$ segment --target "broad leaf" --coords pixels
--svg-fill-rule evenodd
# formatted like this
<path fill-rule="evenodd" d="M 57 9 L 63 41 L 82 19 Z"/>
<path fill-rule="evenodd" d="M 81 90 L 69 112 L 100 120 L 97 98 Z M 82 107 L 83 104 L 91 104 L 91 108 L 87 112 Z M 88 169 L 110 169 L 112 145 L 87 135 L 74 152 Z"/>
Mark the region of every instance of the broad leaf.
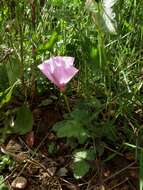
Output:
<path fill-rule="evenodd" d="M 18 78 L 19 80 L 20 76 L 20 71 L 19 64 L 17 60 L 17 59 L 12 58 L 9 60 L 11 61 L 6 64 L 7 73 L 9 81 L 9 84 L 12 85 L 17 81 Z"/>
<path fill-rule="evenodd" d="M 95 150 L 91 149 L 92 150 L 88 149 L 90 150 L 84 149 L 77 149 L 75 150 L 73 156 L 74 154 L 74 161 L 77 162 L 83 160 L 94 160 L 96 156 L 96 154 Z"/>
<path fill-rule="evenodd" d="M 32 113 L 29 108 L 25 105 L 22 106 L 22 108 L 21 106 L 17 112 L 15 123 L 14 127 L 14 131 L 15 133 L 19 133 L 21 135 L 25 134 L 30 131 L 32 130 L 33 124 L 33 118 Z"/>
<path fill-rule="evenodd" d="M 56 125 L 54 125 L 53 130 L 57 132 L 57 136 L 60 137 L 65 137 L 69 138 L 70 137 L 74 137 L 78 139 L 79 143 L 81 143 L 81 144 L 85 142 L 89 136 L 88 132 L 80 123 L 75 120 L 68 120 L 66 121 L 67 120 L 56 123 Z"/>
<path fill-rule="evenodd" d="M 74 158 L 74 174 L 75 178 L 79 179 L 80 178 L 84 176 L 89 170 L 90 167 L 87 161 L 88 160 L 94 160 L 96 156 L 96 154 L 94 150 L 93 149 L 89 150 L 85 149 L 78 149 L 80 150 L 75 150 L 73 154 Z"/>
<path fill-rule="evenodd" d="M 76 179 L 80 179 L 81 178 L 86 174 L 87 174 L 88 170 L 89 172 L 90 167 L 88 163 L 86 161 L 82 160 L 83 161 L 76 162 L 75 161 L 73 166 L 74 168 L 73 167 L 74 172 L 74 176 Z"/>

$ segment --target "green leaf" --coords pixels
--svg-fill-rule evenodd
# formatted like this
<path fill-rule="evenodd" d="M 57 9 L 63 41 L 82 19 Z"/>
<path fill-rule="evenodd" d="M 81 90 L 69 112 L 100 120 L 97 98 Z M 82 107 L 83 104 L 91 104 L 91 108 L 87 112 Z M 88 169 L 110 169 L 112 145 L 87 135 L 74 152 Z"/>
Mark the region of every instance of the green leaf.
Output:
<path fill-rule="evenodd" d="M 74 172 L 74 176 L 76 179 L 80 179 L 81 178 L 89 171 L 90 167 L 88 163 L 86 161 L 82 160 L 83 161 L 75 162 L 74 162 L 73 168 L 74 166 L 73 170 Z"/>
<path fill-rule="evenodd" d="M 89 112 L 87 111 L 89 110 L 85 110 L 76 108 L 73 112 L 70 113 L 70 119 L 71 117 L 74 121 L 75 120 L 80 123 L 84 125 L 86 125 L 89 120 L 90 116 Z"/>
<path fill-rule="evenodd" d="M 117 139 L 116 130 L 114 129 L 116 129 L 112 122 L 113 121 L 107 121 L 103 127 L 102 131 L 103 129 L 103 134 L 102 132 L 103 136 L 104 136 L 108 139 L 112 141 L 116 141 Z"/>
<path fill-rule="evenodd" d="M 91 149 L 92 150 L 80 149 L 76 149 L 73 154 L 74 158 L 74 161 L 77 162 L 83 160 L 94 160 L 96 156 L 96 154 L 95 150 Z"/>
<path fill-rule="evenodd" d="M 9 85 L 9 83 L 6 69 L 5 65 L 0 65 L 0 91 L 3 90 L 7 89 Z"/>
<path fill-rule="evenodd" d="M 5 184 L 4 182 L 5 180 L 3 176 L 1 174 L 0 179 L 0 190 L 8 190 L 8 188 Z"/>
<path fill-rule="evenodd" d="M 13 91 L 14 87 L 20 82 L 18 81 L 17 81 L 13 84 L 14 85 L 10 87 L 3 92 L 0 92 L 0 108 L 5 104 L 9 102 L 11 99 L 11 98 Z"/>
<path fill-rule="evenodd" d="M 14 131 L 15 133 L 19 133 L 21 135 L 25 134 L 30 131 L 32 130 L 33 124 L 33 118 L 32 113 L 29 108 L 25 105 L 21 106 L 23 107 L 20 107 L 18 111 L 17 111 L 15 123 L 14 127 Z"/>
<path fill-rule="evenodd" d="M 9 84 L 12 85 L 15 83 L 20 76 L 20 72 L 18 71 L 20 71 L 19 64 L 17 60 L 17 59 L 12 58 L 9 60 L 11 61 L 6 64 L 7 73 L 9 81 Z"/>
<path fill-rule="evenodd" d="M 13 163 L 9 156 L 7 155 L 1 155 L 0 162 L 0 172 L 4 172 L 2 171 L 8 167 L 12 166 L 12 162 Z"/>
<path fill-rule="evenodd" d="M 38 51 L 43 51 L 41 52 L 48 50 L 49 50 L 49 51 L 53 49 L 53 47 L 57 41 L 58 39 L 58 33 L 57 32 L 53 32 L 50 38 L 47 43 L 43 44 L 40 45 L 38 49 Z"/>
<path fill-rule="evenodd" d="M 62 138 L 63 137 L 68 137 L 66 138 L 73 137 L 77 138 L 80 144 L 84 143 L 87 139 L 89 136 L 88 132 L 80 123 L 75 120 L 66 120 L 68 121 L 64 120 L 66 121 L 62 121 L 55 124 L 53 128 L 54 131 L 57 132 L 57 136 Z"/>
<path fill-rule="evenodd" d="M 89 170 L 90 167 L 88 163 L 87 164 L 87 160 L 94 160 L 96 156 L 96 152 L 92 149 L 90 150 L 82 149 L 78 149 L 76 150 L 75 150 L 73 154 L 74 158 L 74 170 L 73 168 L 75 178 L 79 179 L 80 178 L 84 176 Z"/>
<path fill-rule="evenodd" d="M 98 55 L 98 53 L 99 53 L 97 48 L 92 47 L 91 50 L 90 55 L 92 59 L 96 59 Z"/>
<path fill-rule="evenodd" d="M 9 87 L 9 88 L 4 91 L 5 92 L 0 92 L 0 108 L 5 104 L 9 102 L 11 98 L 13 90 L 13 88 Z"/>
<path fill-rule="evenodd" d="M 53 142 L 49 143 L 48 144 L 48 153 L 50 154 L 54 154 L 56 151 L 56 144 Z"/>

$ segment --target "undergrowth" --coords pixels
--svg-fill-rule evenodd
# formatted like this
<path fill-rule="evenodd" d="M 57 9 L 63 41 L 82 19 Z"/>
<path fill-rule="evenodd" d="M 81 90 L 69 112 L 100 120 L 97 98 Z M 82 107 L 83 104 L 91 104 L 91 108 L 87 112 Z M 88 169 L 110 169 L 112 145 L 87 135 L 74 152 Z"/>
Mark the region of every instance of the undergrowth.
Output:
<path fill-rule="evenodd" d="M 2 0 L 0 7 L 0 93 L 0 126 L 1 144 L 5 142 L 8 137 L 13 134 L 25 135 L 35 127 L 33 112 L 34 108 L 51 107 L 54 109 L 58 106 L 62 108 L 62 116 L 59 121 L 55 123 L 50 131 L 57 135 L 58 138 L 70 147 L 73 173 L 75 178 L 79 179 L 85 176 L 89 171 L 93 169 L 90 162 L 102 157 L 102 162 L 112 162 L 112 159 L 116 159 L 116 155 L 123 154 L 127 152 L 134 152 L 135 158 L 140 167 L 140 190 L 143 189 L 142 181 L 143 175 L 142 160 L 142 133 L 143 111 L 142 107 L 143 101 L 143 76 L 142 53 L 143 45 L 142 41 L 143 35 L 143 25 L 142 20 L 143 12 L 142 1 L 130 0 L 117 0 L 115 4 L 112 8 L 114 13 L 113 24 L 115 31 L 111 31 L 103 16 L 106 11 L 104 5 L 106 1 L 88 1 L 72 0 L 74 1 L 52 0 L 48 1 L 38 0 L 32 1 Z M 39 72 L 36 66 L 44 60 L 57 55 L 65 56 L 71 56 L 75 58 L 75 64 L 79 71 L 78 75 L 69 83 L 66 89 L 66 94 L 70 103 L 71 112 L 67 113 L 66 105 L 64 101 L 63 96 L 56 87 Z M 50 147 L 50 154 L 56 154 L 54 150 L 55 142 Z M 105 153 L 108 149 L 112 150 L 110 154 Z"/>

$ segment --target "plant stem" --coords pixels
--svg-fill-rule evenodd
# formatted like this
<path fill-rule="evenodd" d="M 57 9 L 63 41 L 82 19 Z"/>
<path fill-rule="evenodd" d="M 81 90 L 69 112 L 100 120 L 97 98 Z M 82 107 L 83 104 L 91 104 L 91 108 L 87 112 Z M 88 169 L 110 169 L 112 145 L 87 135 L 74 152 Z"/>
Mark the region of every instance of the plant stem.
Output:
<path fill-rule="evenodd" d="M 66 96 L 63 92 L 63 94 L 67 108 L 67 109 L 70 114 L 71 110 L 69 104 L 69 102 L 67 96 L 67 94 Z"/>

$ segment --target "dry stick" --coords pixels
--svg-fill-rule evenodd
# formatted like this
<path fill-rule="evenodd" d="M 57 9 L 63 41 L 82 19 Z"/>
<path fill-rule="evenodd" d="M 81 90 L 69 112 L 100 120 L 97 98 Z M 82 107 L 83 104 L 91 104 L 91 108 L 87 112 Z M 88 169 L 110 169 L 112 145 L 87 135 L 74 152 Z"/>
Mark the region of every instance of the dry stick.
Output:
<path fill-rule="evenodd" d="M 57 181 L 60 188 L 60 190 L 62 190 L 62 187 L 59 181 L 60 180 Z"/>
<path fill-rule="evenodd" d="M 10 173 L 12 174 L 10 174 L 4 178 L 4 179 L 0 184 L 0 186 L 8 180 L 8 178 L 12 176 L 16 170 L 18 168 L 14 168 L 12 172 Z"/>
<path fill-rule="evenodd" d="M 40 148 L 46 139 L 48 138 L 49 134 L 47 134 L 39 144 L 36 149 L 32 156 L 33 157 Z"/>
<path fill-rule="evenodd" d="M 89 190 L 92 180 L 89 180 L 86 190 Z"/>
<path fill-rule="evenodd" d="M 114 188 L 118 187 L 123 184 L 129 180 L 128 178 L 125 179 L 119 183 L 109 189 L 111 190 L 116 189 Z"/>
<path fill-rule="evenodd" d="M 49 135 L 48 133 L 42 140 L 39 144 L 34 152 L 31 157 L 31 159 L 34 155 L 35 157 L 35 155 L 40 148 L 41 146 L 48 137 Z M 26 148 L 30 151 L 31 150 L 23 140 L 19 137 L 20 138 L 18 138 L 21 143 L 25 145 Z"/>
<path fill-rule="evenodd" d="M 24 165 L 21 171 L 23 172 L 23 171 L 30 161 L 31 163 L 33 159 L 32 159 L 35 155 L 41 146 L 47 138 L 48 136 L 48 134 L 47 134 L 40 143 L 37 147 L 36 149 L 29 159 L 27 159 L 28 162 Z M 50 177 L 51 175 L 51 174 L 43 165 L 38 162 L 38 165 L 47 172 Z M 27 149 L 30 150 L 31 150 L 28 146 L 24 143 Z M 23 141 L 19 136 L 19 140 L 23 142 Z M 21 175 L 21 172 L 20 173 Z"/>
<path fill-rule="evenodd" d="M 6 181 L 6 190 L 8 187 L 8 190 L 13 190 L 13 189 L 9 181 Z"/>
<path fill-rule="evenodd" d="M 23 167 L 20 173 L 21 174 L 28 164 L 28 163 L 33 161 L 32 160 L 33 157 L 36 153 L 47 138 L 48 136 L 48 134 L 47 134 L 40 143 L 37 147 L 35 151 L 30 158 L 30 159 L 27 160 L 27 162 Z M 52 177 L 51 173 L 41 164 L 38 162 L 38 165 L 48 173 L 49 177 Z M 64 182 L 70 185 L 74 185 L 73 184 L 66 180 L 61 177 L 59 179 Z M 30 150 L 30 148 L 24 143 L 27 149 Z M 19 139 L 22 143 L 24 141 L 19 137 Z M 61 184 L 60 186 L 61 190 L 62 190 Z M 59 180 L 58 183 L 59 184 L 60 184 Z"/>
<path fill-rule="evenodd" d="M 116 177 L 114 176 L 118 175 L 132 166 L 136 163 L 136 162 L 137 161 L 133 162 L 124 168 L 114 173 L 114 174 L 103 180 L 104 183 L 110 179 Z"/>
<path fill-rule="evenodd" d="M 118 152 L 115 150 L 105 145 L 104 146 L 104 147 L 112 152 L 116 153 L 118 155 L 123 157 L 124 155 L 122 153 Z"/>
<path fill-rule="evenodd" d="M 66 183 L 71 186 L 71 187 L 76 188 L 76 186 L 70 182 L 65 179 L 60 177 L 60 179 L 61 181 Z"/>

